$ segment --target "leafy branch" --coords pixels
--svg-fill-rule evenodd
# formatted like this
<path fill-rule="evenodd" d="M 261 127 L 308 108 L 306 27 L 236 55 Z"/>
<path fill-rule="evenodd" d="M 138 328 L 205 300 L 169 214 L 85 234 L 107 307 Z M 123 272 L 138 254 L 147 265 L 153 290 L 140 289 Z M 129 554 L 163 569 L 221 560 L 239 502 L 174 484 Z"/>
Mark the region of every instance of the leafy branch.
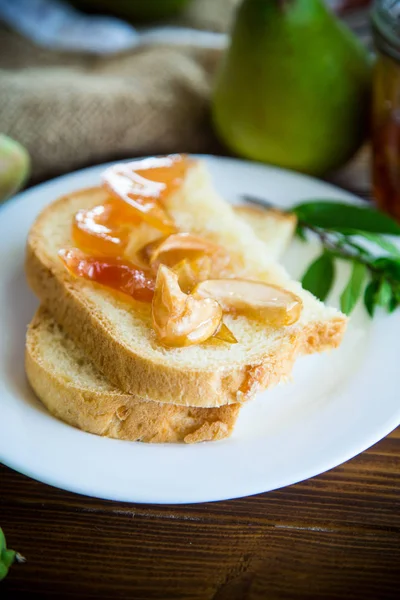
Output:
<path fill-rule="evenodd" d="M 310 234 L 318 237 L 323 247 L 323 254 L 311 264 L 303 277 L 303 286 L 322 300 L 326 298 L 333 284 L 334 278 L 334 260 L 337 258 L 352 262 L 352 270 L 347 284 L 340 297 L 342 311 L 350 315 L 362 293 L 367 311 L 372 317 L 378 305 L 391 312 L 400 304 L 400 251 L 384 235 L 400 235 L 400 226 L 388 216 L 374 209 L 333 202 L 314 201 L 299 204 L 292 208 L 298 219 L 297 234 L 304 239 Z M 364 245 L 360 241 L 364 240 L 386 252 L 385 256 L 378 257 Z"/>
<path fill-rule="evenodd" d="M 400 250 L 385 235 L 400 236 L 400 226 L 387 215 L 372 208 L 331 201 L 320 200 L 300 203 L 291 208 L 289 212 L 296 214 L 298 220 L 297 234 L 304 242 L 310 237 L 317 237 L 322 245 L 322 253 L 307 269 L 302 280 L 303 286 L 323 301 L 328 295 L 335 280 L 335 260 L 340 259 L 350 262 L 352 267 L 350 277 L 340 297 L 341 310 L 350 315 L 362 294 L 367 312 L 373 317 L 377 305 L 392 313 L 400 304 Z M 245 196 L 246 200 L 259 205 L 272 206 L 264 201 Z M 377 256 L 376 249 L 384 250 L 384 255 Z"/>

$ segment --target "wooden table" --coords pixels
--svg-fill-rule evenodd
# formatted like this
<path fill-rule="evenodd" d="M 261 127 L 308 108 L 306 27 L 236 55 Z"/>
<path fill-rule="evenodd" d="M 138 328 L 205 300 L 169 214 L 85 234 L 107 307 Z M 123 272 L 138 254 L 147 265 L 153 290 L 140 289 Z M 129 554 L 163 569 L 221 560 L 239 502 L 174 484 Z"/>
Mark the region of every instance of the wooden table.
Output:
<path fill-rule="evenodd" d="M 196 505 L 154 506 L 110 502 L 80 496 L 51 488 L 0 466 L 0 524 L 5 531 L 9 545 L 27 557 L 26 564 L 13 566 L 8 576 L 0 585 L 0 598 L 59 599 L 114 598 L 176 600 L 208 600 L 343 599 L 369 600 L 400 598 L 400 428 L 371 449 L 336 469 L 307 481 L 275 492 L 237 500 Z M 360 159 L 333 180 L 366 197 L 369 193 L 366 165 L 367 152 L 363 152 Z M 351 24 L 363 34 L 365 20 L 355 15 Z"/>

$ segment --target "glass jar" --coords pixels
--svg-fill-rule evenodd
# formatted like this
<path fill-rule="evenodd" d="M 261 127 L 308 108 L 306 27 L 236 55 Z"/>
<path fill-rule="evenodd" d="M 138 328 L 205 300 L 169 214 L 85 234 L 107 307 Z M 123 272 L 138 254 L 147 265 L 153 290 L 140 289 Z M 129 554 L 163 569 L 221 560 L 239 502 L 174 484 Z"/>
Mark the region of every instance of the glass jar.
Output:
<path fill-rule="evenodd" d="M 400 222 L 400 0 L 376 0 L 372 10 L 372 22 L 377 58 L 374 70 L 373 93 L 373 112 L 372 131 L 373 153 L 373 182 L 374 194 L 379 207 L 392 215 Z"/>

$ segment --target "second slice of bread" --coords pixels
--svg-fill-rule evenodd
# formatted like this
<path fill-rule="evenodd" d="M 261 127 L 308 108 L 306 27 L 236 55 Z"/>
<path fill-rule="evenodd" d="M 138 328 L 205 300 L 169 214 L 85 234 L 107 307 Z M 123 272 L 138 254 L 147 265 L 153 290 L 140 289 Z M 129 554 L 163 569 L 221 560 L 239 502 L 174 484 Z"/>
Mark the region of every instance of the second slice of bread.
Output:
<path fill-rule="evenodd" d="M 259 390 L 275 384 L 290 373 L 293 362 L 299 353 L 313 352 L 335 347 L 340 343 L 346 324 L 346 318 L 338 311 L 326 307 L 290 278 L 282 267 L 272 260 L 265 245 L 252 230 L 216 192 L 202 163 L 197 163 L 190 169 L 180 189 L 168 197 L 165 205 L 181 230 L 201 235 L 219 244 L 230 252 L 238 267 L 235 275 L 274 283 L 292 290 L 302 298 L 304 307 L 301 318 L 291 327 L 275 329 L 243 317 L 226 316 L 225 321 L 239 340 L 239 344 L 206 344 L 184 348 L 166 348 L 159 344 L 151 324 L 149 306 L 135 312 L 130 302 L 107 289 L 73 277 L 66 271 L 57 255 L 58 249 L 74 245 L 71 236 L 71 221 L 77 210 L 103 203 L 107 196 L 102 187 L 79 191 L 62 198 L 45 209 L 32 228 L 28 239 L 26 268 L 29 282 L 38 296 L 71 338 L 82 347 L 100 371 L 121 390 L 153 401 L 190 406 L 213 407 L 249 400 Z"/>
<path fill-rule="evenodd" d="M 36 394 L 54 416 L 75 427 L 94 434 L 125 440 L 158 443 L 215 441 L 229 436 L 233 430 L 240 408 L 239 403 L 217 408 L 202 408 L 179 406 L 149 401 L 122 392 L 110 383 L 94 366 L 82 350 L 66 335 L 47 311 L 42 306 L 37 312 L 28 328 L 26 344 L 25 365 L 27 376 Z"/>

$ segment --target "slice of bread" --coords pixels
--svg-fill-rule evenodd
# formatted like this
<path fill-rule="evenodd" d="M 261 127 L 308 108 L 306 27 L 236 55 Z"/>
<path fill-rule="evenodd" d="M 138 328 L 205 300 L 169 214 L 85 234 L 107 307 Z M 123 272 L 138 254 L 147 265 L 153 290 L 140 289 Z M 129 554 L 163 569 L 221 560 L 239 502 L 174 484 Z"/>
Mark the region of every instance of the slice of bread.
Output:
<path fill-rule="evenodd" d="M 215 191 L 204 164 L 198 160 L 189 170 L 180 188 L 166 199 L 166 207 L 180 230 L 197 234 L 219 244 L 229 252 L 235 264 L 235 275 L 278 284 L 293 291 L 302 298 L 304 307 L 300 320 L 290 327 L 275 329 L 245 317 L 226 316 L 225 321 L 238 340 L 238 344 L 205 344 L 182 348 L 166 348 L 159 343 L 151 324 L 150 306 L 144 306 L 139 310 L 133 310 L 131 302 L 107 289 L 73 277 L 66 271 L 57 255 L 59 248 L 72 246 L 71 223 L 77 210 L 103 203 L 108 195 L 101 187 L 78 191 L 58 200 L 44 210 L 34 224 L 28 238 L 26 264 L 28 281 L 43 303 L 70 337 L 81 346 L 100 371 L 121 390 L 149 400 L 187 406 L 215 407 L 250 400 L 258 390 L 274 385 L 290 373 L 294 360 L 299 353 L 315 352 L 335 347 L 340 343 L 346 324 L 346 317 L 335 309 L 326 307 L 290 278 L 284 269 L 272 260 L 264 243 L 253 231 Z"/>
<path fill-rule="evenodd" d="M 240 404 L 232 404 L 217 408 L 193 408 L 143 400 L 120 391 L 105 378 L 88 359 L 83 351 L 66 335 L 47 311 L 42 306 L 33 318 L 27 332 L 25 360 L 27 376 L 36 394 L 53 415 L 71 425 L 87 432 L 119 439 L 157 443 L 179 442 L 192 443 L 222 439 L 231 435 L 240 409 Z M 259 237 L 265 241 L 271 254 L 278 258 L 289 243 L 293 235 L 296 220 L 292 216 L 274 211 L 261 210 L 246 206 L 239 206 L 236 210 L 244 220 L 257 227 Z"/>
<path fill-rule="evenodd" d="M 47 311 L 42 306 L 37 312 L 28 329 L 26 342 L 25 365 L 27 376 L 36 394 L 54 416 L 73 426 L 94 434 L 126 440 L 158 443 L 167 442 L 182 442 L 191 443 L 221 439 L 230 436 L 238 415 L 240 404 L 234 404 L 217 408 L 201 408 L 180 406 L 144 400 L 120 391 L 107 381 L 87 358 L 84 352 L 66 335 Z"/>

